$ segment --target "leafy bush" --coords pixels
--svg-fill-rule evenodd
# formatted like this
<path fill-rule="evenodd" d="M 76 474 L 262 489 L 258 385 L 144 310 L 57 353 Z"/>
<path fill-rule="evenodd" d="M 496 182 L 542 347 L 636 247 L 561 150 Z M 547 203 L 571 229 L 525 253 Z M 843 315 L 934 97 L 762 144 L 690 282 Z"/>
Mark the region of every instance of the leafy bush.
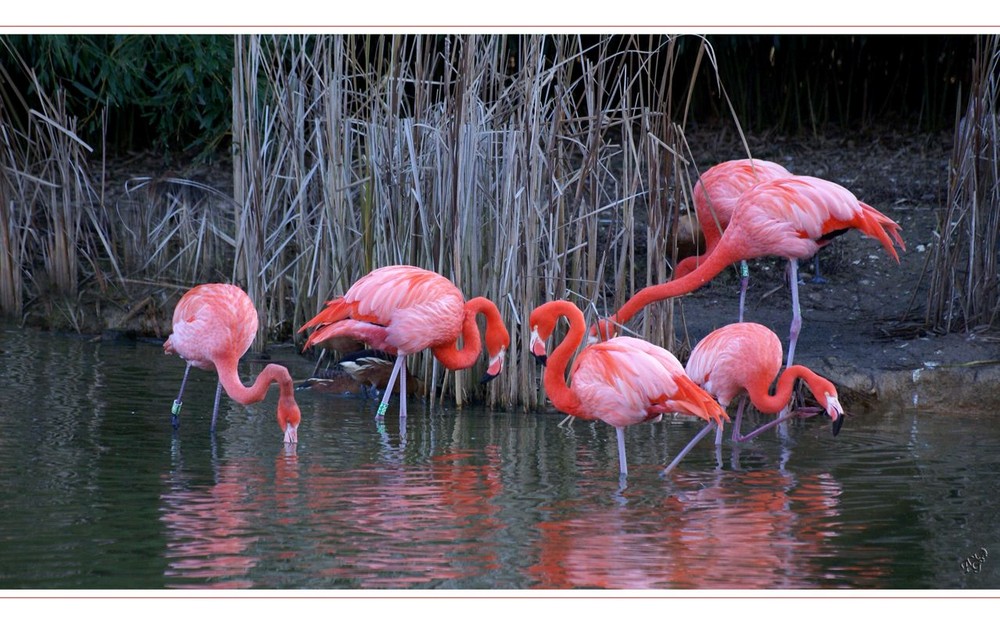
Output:
<path fill-rule="evenodd" d="M 111 149 L 139 149 L 153 147 L 164 150 L 198 150 L 204 155 L 215 151 L 228 135 L 231 127 L 231 78 L 233 62 L 233 39 L 227 35 L 72 35 L 48 34 L 44 35 L 7 35 L 0 49 L 0 61 L 9 69 L 15 90 L 28 99 L 34 94 L 33 84 L 25 69 L 33 70 L 41 87 L 48 94 L 60 87 L 65 91 L 70 112 L 80 120 L 79 129 L 90 144 L 101 145 L 102 112 L 107 109 L 107 139 Z"/>

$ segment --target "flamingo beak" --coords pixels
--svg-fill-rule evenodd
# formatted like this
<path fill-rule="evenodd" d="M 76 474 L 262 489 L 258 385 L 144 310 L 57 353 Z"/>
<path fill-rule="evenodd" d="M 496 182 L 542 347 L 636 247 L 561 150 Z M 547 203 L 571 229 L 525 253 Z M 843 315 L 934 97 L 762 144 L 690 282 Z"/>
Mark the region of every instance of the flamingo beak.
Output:
<path fill-rule="evenodd" d="M 836 436 L 839 434 L 841 428 L 844 421 L 844 415 L 842 412 L 833 422 L 832 429 L 833 435 Z"/>
<path fill-rule="evenodd" d="M 827 403 L 827 412 L 833 420 L 832 429 L 833 436 L 837 436 L 841 430 L 844 420 L 844 411 L 837 397 L 828 394 L 826 395 Z"/>
<path fill-rule="evenodd" d="M 531 353 L 541 365 L 545 366 L 547 362 L 547 357 L 545 341 L 541 339 L 536 326 L 533 330 L 531 335 L 530 344 Z"/>
<path fill-rule="evenodd" d="M 286 426 L 284 434 L 284 443 L 287 445 L 292 445 L 297 444 L 297 425 L 289 425 Z"/>
<path fill-rule="evenodd" d="M 480 380 L 480 384 L 485 384 L 498 376 L 502 370 L 506 349 L 502 348 L 495 356 L 491 357 L 487 368 Z"/>

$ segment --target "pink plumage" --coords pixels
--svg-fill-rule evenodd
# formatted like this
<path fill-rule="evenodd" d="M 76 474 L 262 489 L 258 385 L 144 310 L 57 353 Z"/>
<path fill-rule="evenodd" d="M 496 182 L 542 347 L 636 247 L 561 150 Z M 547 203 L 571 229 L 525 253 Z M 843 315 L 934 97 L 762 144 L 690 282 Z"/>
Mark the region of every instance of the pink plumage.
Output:
<path fill-rule="evenodd" d="M 559 300 L 540 305 L 532 313 L 528 322 L 532 329 L 531 350 L 537 356 L 546 360 L 544 383 L 546 393 L 555 407 L 566 414 L 589 420 L 601 420 L 615 427 L 618 441 L 620 472 L 624 475 L 627 471 L 624 443 L 624 427 L 653 419 L 664 413 L 679 412 L 693 415 L 718 424 L 726 417 L 725 412 L 717 402 L 688 378 L 679 362 L 666 350 L 641 340 L 623 337 L 588 346 L 578 356 L 571 370 L 572 386 L 566 383 L 566 372 L 570 357 L 582 342 L 585 330 L 582 311 L 570 302 Z M 545 358 L 545 342 L 553 332 L 557 321 L 562 316 L 569 321 L 570 329 L 563 341 Z"/>
<path fill-rule="evenodd" d="M 272 381 L 279 385 L 277 419 L 287 444 L 297 443 L 297 429 L 301 419 L 300 411 L 295 400 L 293 383 L 287 368 L 276 364 L 269 364 L 260 373 L 251 387 L 244 386 L 238 375 L 238 362 L 253 342 L 259 324 L 257 312 L 248 295 L 239 287 L 229 284 L 213 283 L 196 286 L 183 295 L 174 310 L 172 332 L 164 344 L 165 353 L 180 355 L 188 364 L 173 411 L 172 426 L 177 427 L 184 385 L 190 366 L 218 372 L 219 384 L 233 400 L 245 405 L 263 400 Z M 218 392 L 211 427 L 214 432 L 218 408 Z"/>
<path fill-rule="evenodd" d="M 674 274 L 675 279 L 688 273 L 698 266 L 702 258 L 712 252 L 732 218 L 737 202 L 744 192 L 761 182 L 791 176 L 791 172 L 775 162 L 757 159 L 740 159 L 728 161 L 715 165 L 702 174 L 693 189 L 692 197 L 695 210 L 706 244 L 705 251 L 702 255 L 685 258 L 679 262 Z"/>
<path fill-rule="evenodd" d="M 482 340 L 476 320 L 478 313 L 486 317 L 485 343 L 489 356 L 484 382 L 501 373 L 505 353 L 511 341 L 496 305 L 482 296 L 466 301 L 460 290 L 448 279 L 432 271 L 405 265 L 393 265 L 374 270 L 354 283 L 343 296 L 329 301 L 324 309 L 302 326 L 299 331 L 315 328 L 305 344 L 304 349 L 335 337 L 352 337 L 367 343 L 373 348 L 396 354 L 397 358 L 378 415 L 383 415 L 396 379 L 403 368 L 406 356 L 430 347 L 435 357 L 447 368 L 457 370 L 470 368 L 478 358 L 482 348 Z M 406 415 L 405 375 L 401 378 L 400 415 Z M 460 336 L 463 344 L 461 350 L 456 345 Z"/>

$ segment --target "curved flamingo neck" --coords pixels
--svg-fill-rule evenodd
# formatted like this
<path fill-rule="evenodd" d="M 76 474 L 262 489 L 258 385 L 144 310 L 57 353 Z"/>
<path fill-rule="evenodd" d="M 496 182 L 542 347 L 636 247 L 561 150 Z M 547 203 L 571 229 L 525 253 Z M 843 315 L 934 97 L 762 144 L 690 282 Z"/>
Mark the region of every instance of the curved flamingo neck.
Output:
<path fill-rule="evenodd" d="M 457 341 L 431 348 L 434 355 L 449 370 L 460 370 L 472 367 L 482 352 L 481 335 L 476 320 L 477 314 L 483 314 L 486 320 L 486 342 L 492 356 L 496 337 L 503 325 L 499 311 L 494 303 L 483 297 L 476 297 L 466 302 L 461 334 L 462 340 L 462 347 L 458 348 Z"/>
<path fill-rule="evenodd" d="M 707 283 L 728 266 L 743 259 L 736 253 L 731 252 L 729 245 L 724 243 L 725 235 L 710 255 L 700 257 L 700 264 L 689 273 L 677 278 L 661 284 L 652 285 L 642 289 L 630 298 L 612 317 L 615 322 L 623 324 L 629 320 L 640 310 L 651 303 L 693 292 Z"/>
<path fill-rule="evenodd" d="M 545 390 L 554 407 L 560 411 L 572 415 L 579 415 L 583 414 L 581 402 L 566 382 L 566 373 L 570 359 L 582 342 L 585 331 L 585 324 L 583 313 L 574 305 L 565 301 L 551 303 L 553 316 L 566 318 L 569 323 L 569 330 L 562 340 L 547 358 L 543 379 Z"/>
<path fill-rule="evenodd" d="M 251 387 L 244 386 L 238 375 L 237 366 L 238 360 L 229 360 L 215 363 L 220 381 L 228 396 L 238 403 L 246 405 L 262 401 L 266 395 L 272 381 L 278 383 L 281 400 L 286 400 L 294 395 L 294 385 L 289 372 L 285 367 L 275 364 L 268 364 L 257 377 Z"/>
<path fill-rule="evenodd" d="M 813 391 L 813 383 L 820 377 L 806 367 L 798 364 L 787 368 L 779 375 L 774 394 L 770 394 L 768 390 L 770 380 L 758 378 L 748 391 L 752 404 L 761 412 L 767 414 L 778 413 L 786 407 L 790 401 L 796 380 L 802 378 Z M 812 392 L 818 399 L 822 397 L 822 393 Z"/>

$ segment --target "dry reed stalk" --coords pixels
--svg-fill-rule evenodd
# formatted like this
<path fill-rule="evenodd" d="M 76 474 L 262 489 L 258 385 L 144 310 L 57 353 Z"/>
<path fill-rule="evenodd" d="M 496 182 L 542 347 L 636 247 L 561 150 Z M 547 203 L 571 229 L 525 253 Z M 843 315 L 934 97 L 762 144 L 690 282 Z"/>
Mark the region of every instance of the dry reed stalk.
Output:
<path fill-rule="evenodd" d="M 1000 94 L 1000 36 L 979 37 L 974 63 L 970 93 L 964 116 L 957 120 L 947 204 L 939 219 L 939 241 L 934 246 L 927 310 L 927 324 L 941 331 L 970 331 L 982 326 L 994 326 L 1000 311 L 1000 280 L 997 250 L 1000 246 L 1000 124 L 996 111 Z"/>
<path fill-rule="evenodd" d="M 235 243 L 237 268 L 234 275 L 256 291 L 265 327 L 289 321 L 294 329 L 371 268 L 405 262 L 437 271 L 454 280 L 468 297 L 483 295 L 498 303 L 513 335 L 506 374 L 483 391 L 475 385 L 479 370 L 457 376 L 440 371 L 431 357 L 414 357 L 411 366 L 435 396 L 455 396 L 459 402 L 481 395 L 489 405 L 536 407 L 543 402 L 537 366 L 524 347 L 527 329 L 522 325 L 533 307 L 551 298 L 570 297 L 586 308 L 589 319 L 608 312 L 649 280 L 666 278 L 664 253 L 679 199 L 663 146 L 682 140 L 683 131 L 671 122 L 670 80 L 650 78 L 676 50 L 669 37 L 650 42 L 632 38 L 614 50 L 606 37 L 593 42 L 575 36 L 345 36 L 295 38 L 238 36 L 234 80 L 235 193 L 237 201 Z M 636 265 L 648 222 L 653 224 L 645 268 Z M 668 320 L 650 322 L 665 340 L 673 334 Z M 646 206 L 655 199 L 658 212 L 650 218 Z"/>

